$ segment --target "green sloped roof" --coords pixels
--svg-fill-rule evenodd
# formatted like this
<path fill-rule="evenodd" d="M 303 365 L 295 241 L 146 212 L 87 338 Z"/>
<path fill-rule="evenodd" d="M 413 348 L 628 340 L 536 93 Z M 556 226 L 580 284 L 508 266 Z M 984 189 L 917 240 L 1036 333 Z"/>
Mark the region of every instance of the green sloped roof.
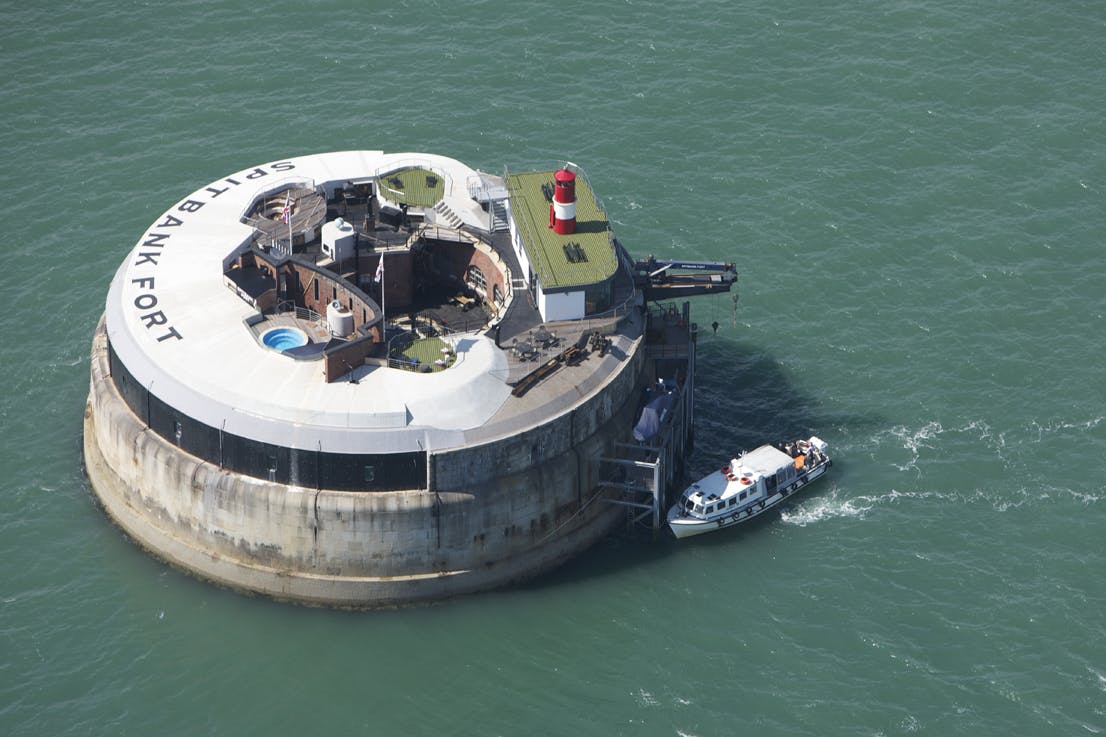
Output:
<path fill-rule="evenodd" d="M 603 282 L 614 276 L 618 267 L 617 255 L 610 239 L 609 224 L 605 213 L 600 208 L 584 176 L 577 176 L 575 182 L 577 228 L 574 234 L 560 235 L 548 227 L 550 202 L 542 191 L 542 184 L 553 185 L 555 171 L 543 171 L 509 175 L 507 181 L 512 209 L 522 234 L 523 242 L 533 269 L 545 291 L 564 290 Z M 570 262 L 564 247 L 576 244 L 586 257 L 574 263 Z"/>

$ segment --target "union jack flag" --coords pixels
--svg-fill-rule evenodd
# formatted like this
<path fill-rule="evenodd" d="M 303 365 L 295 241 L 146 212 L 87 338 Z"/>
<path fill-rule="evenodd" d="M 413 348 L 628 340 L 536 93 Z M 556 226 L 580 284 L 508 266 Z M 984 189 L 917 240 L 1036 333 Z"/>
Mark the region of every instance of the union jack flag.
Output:
<path fill-rule="evenodd" d="M 280 218 L 281 222 L 286 224 L 290 223 L 291 213 L 290 190 L 286 194 L 286 201 L 281 213 Z"/>

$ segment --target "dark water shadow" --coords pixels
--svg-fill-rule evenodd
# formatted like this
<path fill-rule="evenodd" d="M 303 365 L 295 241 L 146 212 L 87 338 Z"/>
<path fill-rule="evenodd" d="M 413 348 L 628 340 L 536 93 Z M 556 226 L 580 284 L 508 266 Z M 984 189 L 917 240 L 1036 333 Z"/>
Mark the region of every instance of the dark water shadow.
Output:
<path fill-rule="evenodd" d="M 698 354 L 696 406 L 696 449 L 691 460 L 705 453 L 714 459 L 738 450 L 749 450 L 765 443 L 808 436 L 812 434 L 826 436 L 833 449 L 832 436 L 844 428 L 879 424 L 879 418 L 861 416 L 824 405 L 805 387 L 795 385 L 779 362 L 769 353 L 752 344 L 731 341 L 719 342 L 712 345 L 701 346 Z M 713 460 L 704 472 L 714 465 Z"/>

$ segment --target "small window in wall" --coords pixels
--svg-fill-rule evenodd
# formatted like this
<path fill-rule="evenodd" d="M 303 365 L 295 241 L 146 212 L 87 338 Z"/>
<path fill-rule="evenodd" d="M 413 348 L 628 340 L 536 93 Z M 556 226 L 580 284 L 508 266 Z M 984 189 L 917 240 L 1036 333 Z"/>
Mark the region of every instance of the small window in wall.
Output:
<path fill-rule="evenodd" d="M 314 299 L 317 303 L 319 299 L 319 283 L 317 277 L 313 281 L 313 287 Z"/>
<path fill-rule="evenodd" d="M 486 280 L 482 271 L 477 266 L 470 266 L 466 274 L 465 280 L 467 285 L 482 294 L 486 294 Z"/>
<path fill-rule="evenodd" d="M 500 288 L 499 284 L 493 284 L 493 298 L 495 303 L 501 305 L 504 300 L 504 296 Z"/>

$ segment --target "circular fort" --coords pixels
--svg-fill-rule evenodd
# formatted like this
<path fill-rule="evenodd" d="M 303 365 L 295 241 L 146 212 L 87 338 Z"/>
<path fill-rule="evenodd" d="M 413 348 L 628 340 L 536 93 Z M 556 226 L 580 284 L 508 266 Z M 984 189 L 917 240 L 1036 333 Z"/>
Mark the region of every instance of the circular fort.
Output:
<path fill-rule="evenodd" d="M 693 427 L 694 332 L 686 303 L 658 300 L 730 288 L 731 272 L 683 283 L 653 259 L 634 263 L 613 234 L 602 205 L 576 166 L 492 176 L 440 155 L 355 151 L 292 158 L 246 169 L 204 186 L 172 206 L 147 229 L 117 269 L 93 341 L 83 443 L 86 471 L 102 508 L 130 537 L 157 556 L 199 577 L 233 588 L 303 603 L 364 607 L 416 602 L 502 586 L 546 571 L 595 543 L 616 526 L 657 516 L 665 484 L 675 478 Z"/>

